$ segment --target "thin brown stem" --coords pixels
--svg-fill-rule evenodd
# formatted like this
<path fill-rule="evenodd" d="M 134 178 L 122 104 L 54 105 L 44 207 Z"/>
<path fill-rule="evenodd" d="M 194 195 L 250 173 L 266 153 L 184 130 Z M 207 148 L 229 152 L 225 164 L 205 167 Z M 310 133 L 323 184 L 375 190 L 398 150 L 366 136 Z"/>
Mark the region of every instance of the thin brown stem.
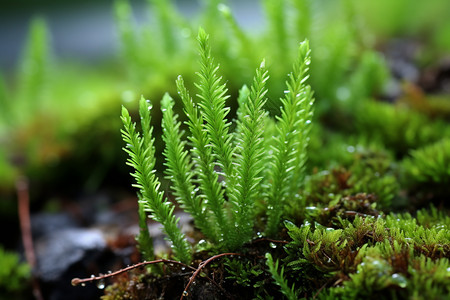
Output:
<path fill-rule="evenodd" d="M 190 279 L 183 292 L 180 298 L 180 300 L 182 300 L 188 293 L 189 286 L 192 284 L 196 277 L 204 267 L 212 261 L 218 258 L 225 256 L 231 256 L 235 255 L 240 256 L 243 254 L 237 253 L 223 253 L 213 256 L 206 260 L 201 262 L 198 267 L 197 269 L 190 278 Z"/>
<path fill-rule="evenodd" d="M 94 276 L 89 278 L 79 279 L 81 278 L 73 278 L 71 282 L 72 285 L 74 286 L 88 282 L 103 280 L 107 278 L 115 276 L 120 274 L 143 266 L 148 265 L 159 263 L 162 263 L 177 264 L 190 269 L 193 271 L 197 270 L 196 269 L 190 266 L 185 264 L 178 261 L 163 259 L 159 259 L 157 260 L 149 261 L 145 261 L 119 270 L 111 273 L 106 274 L 102 274 L 98 276 Z"/>
<path fill-rule="evenodd" d="M 29 204 L 29 188 L 28 181 L 26 177 L 19 177 L 16 182 L 16 186 L 18 201 L 18 208 L 20 227 L 21 227 L 22 241 L 24 246 L 25 254 L 26 259 L 32 270 L 35 270 L 36 265 L 36 261 L 31 230 L 31 226 Z M 33 293 L 34 297 L 38 300 L 42 300 L 43 299 L 41 291 L 38 280 L 33 273 L 32 279 Z"/>

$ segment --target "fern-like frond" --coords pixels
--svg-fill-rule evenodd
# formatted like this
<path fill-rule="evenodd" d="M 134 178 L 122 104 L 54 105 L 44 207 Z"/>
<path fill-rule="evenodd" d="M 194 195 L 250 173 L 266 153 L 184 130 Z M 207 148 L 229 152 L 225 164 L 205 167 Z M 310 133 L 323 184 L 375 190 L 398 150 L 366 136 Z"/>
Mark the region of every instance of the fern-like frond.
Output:
<path fill-rule="evenodd" d="M 155 164 L 155 160 L 153 144 L 153 140 L 151 137 L 151 130 L 144 131 L 142 137 L 136 132 L 135 125 L 132 121 L 127 109 L 123 106 L 121 119 L 124 125 L 122 132 L 122 138 L 128 146 L 123 150 L 130 156 L 126 163 L 134 168 L 135 172 L 131 174 L 136 180 L 136 184 L 132 185 L 140 190 L 145 211 L 149 213 L 152 219 L 162 224 L 165 232 L 172 243 L 173 250 L 176 258 L 186 263 L 191 262 L 191 249 L 184 235 L 177 226 L 178 220 L 173 213 L 174 205 L 164 199 L 163 192 L 159 190 L 160 182 L 156 176 L 154 168 Z M 150 118 L 149 107 L 143 97 L 140 101 L 140 109 L 142 124 L 150 124 Z"/>
<path fill-rule="evenodd" d="M 266 256 L 266 265 L 267 265 L 272 276 L 278 286 L 280 286 L 282 293 L 290 300 L 295 300 L 299 299 L 299 298 L 295 291 L 295 286 L 289 287 L 289 285 L 285 277 L 284 276 L 284 267 L 281 268 L 280 272 L 278 271 L 279 267 L 279 262 L 277 259 L 274 263 L 271 253 L 266 253 L 265 258 Z"/>
<path fill-rule="evenodd" d="M 191 143 L 192 147 L 191 151 L 195 168 L 194 172 L 198 177 L 198 182 L 202 193 L 204 205 L 214 214 L 217 225 L 212 227 L 215 232 L 212 237 L 212 242 L 217 242 L 223 239 L 228 230 L 228 224 L 223 210 L 224 198 L 223 191 L 218 180 L 218 174 L 215 172 L 212 153 L 212 148 L 208 146 L 210 142 L 208 135 L 203 127 L 203 118 L 198 108 L 191 98 L 184 84 L 183 78 L 179 76 L 176 82 L 178 92 L 182 100 L 184 107 L 184 111 L 188 118 L 187 124 L 190 131 L 189 139 Z"/>
<path fill-rule="evenodd" d="M 192 164 L 189 153 L 185 148 L 186 142 L 181 140 L 183 134 L 180 130 L 181 125 L 173 111 L 173 107 L 174 103 L 172 98 L 166 93 L 161 102 L 161 107 L 163 115 L 162 123 L 163 137 L 166 146 L 163 154 L 166 158 L 166 172 L 173 185 L 174 194 L 184 210 L 191 214 L 197 227 L 211 240 L 216 240 L 216 233 L 213 225 L 209 221 L 207 213 L 202 211 L 202 205 L 200 196 L 194 192 L 195 188 L 192 170 Z"/>
<path fill-rule="evenodd" d="M 227 90 L 226 86 L 222 82 L 222 78 L 217 75 L 219 66 L 215 63 L 211 55 L 211 50 L 209 41 L 209 37 L 203 29 L 200 29 L 198 36 L 201 69 L 198 74 L 200 78 L 199 83 L 196 84 L 200 92 L 198 95 L 201 99 L 199 104 L 206 123 L 204 126 L 208 134 L 213 150 L 217 157 L 217 162 L 227 181 L 227 183 L 232 181 L 233 172 L 232 155 L 233 157 L 232 136 L 229 132 L 230 123 L 227 121 L 226 117 L 229 112 L 229 107 L 225 107 L 225 102 L 228 97 L 226 94 Z"/>
<path fill-rule="evenodd" d="M 265 97 L 267 90 L 265 85 L 268 78 L 268 73 L 265 68 L 264 60 L 257 70 L 247 101 L 243 101 L 237 126 L 237 143 L 235 164 L 240 167 L 235 169 L 237 178 L 233 192 L 229 197 L 232 203 L 235 220 L 235 227 L 238 232 L 235 246 L 239 246 L 251 239 L 254 222 L 254 204 L 261 190 L 259 184 L 261 180 L 261 172 L 263 168 L 262 159 L 264 152 L 264 145 L 262 139 L 264 128 L 264 120 L 267 114 L 264 109 Z"/>
<path fill-rule="evenodd" d="M 273 235 L 278 231 L 285 201 L 289 198 L 294 197 L 300 184 L 299 180 L 302 179 L 303 167 L 306 159 L 305 155 L 305 151 L 311 120 L 312 93 L 310 87 L 304 83 L 308 78 L 307 73 L 311 59 L 308 40 L 300 44 L 297 61 L 294 64 L 293 72 L 289 76 L 285 98 L 281 99 L 282 104 L 281 115 L 278 119 L 277 128 L 277 134 L 272 147 L 273 155 L 270 170 L 270 178 L 271 184 L 268 194 L 268 220 L 266 230 L 267 235 Z M 294 171 L 300 172 L 294 175 Z"/>

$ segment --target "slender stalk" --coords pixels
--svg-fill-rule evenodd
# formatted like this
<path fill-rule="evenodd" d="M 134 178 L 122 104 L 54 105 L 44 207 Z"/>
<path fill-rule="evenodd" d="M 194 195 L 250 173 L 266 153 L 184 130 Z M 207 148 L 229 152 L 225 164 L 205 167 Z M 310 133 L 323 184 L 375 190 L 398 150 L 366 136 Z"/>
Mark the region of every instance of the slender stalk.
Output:
<path fill-rule="evenodd" d="M 16 182 L 16 187 L 18 198 L 18 206 L 20 224 L 22 235 L 22 241 L 24 246 L 26 259 L 32 270 L 35 271 L 36 265 L 36 259 L 33 242 L 31 228 L 30 214 L 29 207 L 29 187 L 27 178 L 23 177 L 19 177 Z M 42 300 L 43 298 L 38 280 L 33 274 L 32 278 L 33 294 L 37 300 Z"/>

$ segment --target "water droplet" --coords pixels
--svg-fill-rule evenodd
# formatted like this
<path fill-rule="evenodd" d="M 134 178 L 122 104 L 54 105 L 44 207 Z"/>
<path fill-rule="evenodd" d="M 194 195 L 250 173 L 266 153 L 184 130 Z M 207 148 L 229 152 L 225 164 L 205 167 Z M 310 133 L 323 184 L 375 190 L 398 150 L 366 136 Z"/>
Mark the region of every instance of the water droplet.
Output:
<path fill-rule="evenodd" d="M 181 266 L 181 270 L 184 271 L 187 269 L 183 266 L 182 268 Z"/>
<path fill-rule="evenodd" d="M 183 291 L 183 296 L 185 296 L 185 297 L 189 295 L 187 291 Z"/>
<path fill-rule="evenodd" d="M 397 273 L 393 273 L 391 277 L 393 283 L 394 283 L 400 287 L 402 288 L 406 288 L 407 284 L 407 279 L 402 275 Z"/>
<path fill-rule="evenodd" d="M 86 285 L 87 284 L 83 282 L 82 284 L 81 282 L 81 286 L 85 287 Z"/>
<path fill-rule="evenodd" d="M 257 232 L 256 234 L 258 238 L 262 238 L 262 236 L 263 236 L 261 232 Z"/>
<path fill-rule="evenodd" d="M 278 247 L 277 246 L 275 243 L 271 242 L 270 241 L 269 246 L 274 249 Z"/>
<path fill-rule="evenodd" d="M 291 91 L 288 90 L 284 90 L 284 94 L 287 94 Z"/>
<path fill-rule="evenodd" d="M 95 275 L 92 274 L 90 277 L 91 278 L 95 278 Z"/>
<path fill-rule="evenodd" d="M 355 147 L 353 146 L 349 146 L 348 145 L 347 150 L 349 153 L 354 153 L 355 149 Z"/>
<path fill-rule="evenodd" d="M 102 279 L 98 281 L 96 285 L 98 289 L 104 289 L 105 287 L 105 283 L 103 279 Z"/>

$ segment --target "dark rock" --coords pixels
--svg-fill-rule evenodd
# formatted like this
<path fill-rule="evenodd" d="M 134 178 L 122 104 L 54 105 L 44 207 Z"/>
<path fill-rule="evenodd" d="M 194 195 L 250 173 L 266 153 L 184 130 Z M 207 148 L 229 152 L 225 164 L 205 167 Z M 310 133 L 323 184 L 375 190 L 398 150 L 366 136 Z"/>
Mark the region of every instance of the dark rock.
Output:
<path fill-rule="evenodd" d="M 37 270 L 41 280 L 46 281 L 56 281 L 69 267 L 78 262 L 85 260 L 88 255 L 91 260 L 102 253 L 106 247 L 106 242 L 101 231 L 96 229 L 65 229 L 54 232 L 51 235 L 45 236 L 37 240 L 35 245 L 38 264 Z"/>
<path fill-rule="evenodd" d="M 39 238 L 60 230 L 65 229 L 74 228 L 79 227 L 77 223 L 69 214 L 65 213 L 52 214 L 48 213 L 40 213 L 32 216 L 31 218 L 32 230 L 32 234 L 35 239 Z"/>

